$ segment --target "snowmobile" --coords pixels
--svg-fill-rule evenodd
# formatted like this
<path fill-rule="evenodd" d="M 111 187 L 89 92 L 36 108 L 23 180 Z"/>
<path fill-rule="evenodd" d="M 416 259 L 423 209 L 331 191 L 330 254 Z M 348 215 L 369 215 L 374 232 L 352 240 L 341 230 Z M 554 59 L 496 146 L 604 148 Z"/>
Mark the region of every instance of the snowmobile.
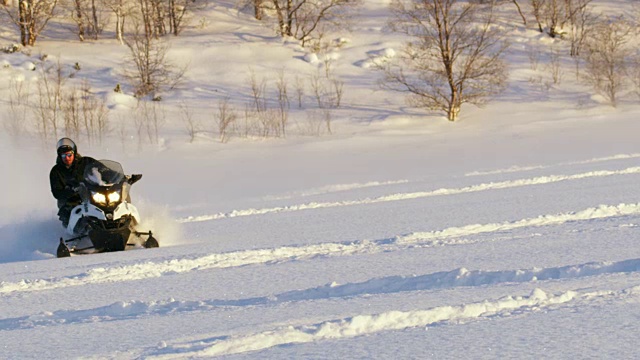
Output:
<path fill-rule="evenodd" d="M 83 177 L 83 181 L 73 189 L 80 195 L 81 203 L 72 209 L 66 231 L 72 237 L 65 240 L 61 237 L 57 252 L 58 258 L 71 256 L 71 253 L 81 253 L 123 251 L 129 246 L 135 246 L 136 242 L 129 244 L 129 238 L 135 236 L 140 244 L 147 248 L 155 248 L 159 246 L 158 242 L 153 236 L 151 231 L 141 232 L 136 230 L 136 226 L 141 222 L 138 210 L 130 201 L 129 191 L 132 185 L 140 179 L 142 175 L 126 176 L 120 163 L 109 160 L 100 160 L 86 166 Z"/>

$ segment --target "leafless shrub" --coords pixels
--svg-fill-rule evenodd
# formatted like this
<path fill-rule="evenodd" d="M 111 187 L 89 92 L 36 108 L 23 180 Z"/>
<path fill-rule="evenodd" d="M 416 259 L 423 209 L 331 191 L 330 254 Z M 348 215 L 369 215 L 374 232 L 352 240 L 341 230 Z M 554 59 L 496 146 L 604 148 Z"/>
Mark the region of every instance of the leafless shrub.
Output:
<path fill-rule="evenodd" d="M 259 114 L 265 112 L 267 108 L 266 91 L 266 81 L 263 77 L 259 82 L 254 71 L 250 68 L 250 77 L 249 79 L 251 91 L 251 95 L 255 111 Z"/>
<path fill-rule="evenodd" d="M 306 112 L 305 120 L 302 124 L 298 124 L 301 134 L 305 135 L 318 136 L 323 134 L 325 130 L 331 135 L 331 127 L 332 113 L 333 109 L 326 108 L 324 109 L 313 109 Z"/>
<path fill-rule="evenodd" d="M 30 100 L 31 91 L 28 83 L 21 81 L 10 80 L 9 86 L 10 90 L 9 97 L 9 116 L 4 118 L 5 119 L 3 125 L 8 134 L 12 137 L 18 137 L 26 131 L 26 125 L 29 120 Z"/>
<path fill-rule="evenodd" d="M 126 145 L 127 141 L 131 136 L 127 128 L 127 123 L 128 123 L 125 119 L 125 118 L 122 114 L 118 116 L 118 134 L 121 141 L 122 150 L 124 151 L 126 149 Z M 134 118 L 134 123 L 136 120 L 136 118 Z"/>
<path fill-rule="evenodd" d="M 105 136 L 109 134 L 111 131 L 109 116 L 110 112 L 104 100 L 103 99 L 92 94 L 87 83 L 85 82 L 81 91 L 83 96 L 80 98 L 80 102 L 82 118 L 86 135 L 89 142 L 97 141 L 101 143 Z"/>
<path fill-rule="evenodd" d="M 537 47 L 533 46 L 535 47 L 529 47 L 528 50 L 528 56 L 530 64 L 530 68 L 535 71 L 538 69 L 538 65 L 540 60 L 540 51 Z"/>
<path fill-rule="evenodd" d="M 551 74 L 552 81 L 554 85 L 559 85 L 561 82 L 563 74 L 561 63 L 562 57 L 560 52 L 557 48 L 552 46 L 550 50 L 550 54 L 549 65 L 548 64 L 550 74 Z"/>
<path fill-rule="evenodd" d="M 9 100 L 11 118 L 16 122 L 4 125 L 14 132 L 34 130 L 43 141 L 57 137 L 62 134 L 74 137 L 85 135 L 90 143 L 95 140 L 101 141 L 104 135 L 109 132 L 109 110 L 102 99 L 91 93 L 88 81 L 82 80 L 79 86 L 68 86 L 68 80 L 73 72 L 65 72 L 61 62 L 55 64 L 44 63 L 39 68 L 39 75 L 33 97 L 23 83 L 12 82 Z M 24 124 L 33 123 L 29 128 Z"/>
<path fill-rule="evenodd" d="M 340 107 L 343 94 L 343 87 L 344 83 L 340 80 L 332 76 L 328 77 L 316 74 L 312 76 L 310 81 L 312 90 L 318 106 L 320 109 L 336 108 Z"/>
<path fill-rule="evenodd" d="M 423 0 L 416 2 L 401 0 L 395 0 L 392 7 L 393 17 L 390 23 L 391 28 L 398 32 L 408 35 L 411 41 L 406 44 L 403 52 L 398 61 L 378 62 L 374 63 L 377 68 L 383 71 L 384 77 L 380 83 L 382 88 L 409 94 L 408 101 L 412 106 L 445 112 L 450 121 L 454 121 L 458 118 L 462 104 L 467 103 L 479 105 L 486 103 L 491 96 L 500 92 L 505 88 L 508 70 L 502 59 L 504 51 L 507 47 L 504 35 L 494 24 L 493 1 L 486 5 L 455 0 Z"/>
<path fill-rule="evenodd" d="M 160 130 L 166 121 L 166 112 L 163 106 L 159 102 L 139 100 L 135 112 L 134 121 L 136 125 L 139 143 L 140 145 L 145 137 L 150 144 L 159 144 L 159 134 Z"/>
<path fill-rule="evenodd" d="M 242 128 L 238 132 L 242 137 L 247 138 L 251 134 L 258 130 L 256 130 L 257 117 L 255 115 L 255 111 L 252 106 L 247 104 L 245 106 L 243 114 L 244 114 Z"/>
<path fill-rule="evenodd" d="M 303 104 L 303 100 L 305 95 L 305 83 L 304 79 L 296 75 L 295 80 L 295 87 L 297 100 L 298 104 L 298 108 L 302 108 Z"/>
<path fill-rule="evenodd" d="M 628 44 L 632 28 L 630 24 L 621 17 L 617 17 L 604 21 L 599 22 L 596 28 L 587 41 L 583 56 L 585 63 L 585 70 L 583 74 L 583 79 L 599 94 L 605 97 L 610 104 L 615 107 L 618 101 L 618 94 L 626 85 L 626 75 L 627 61 L 630 54 L 630 48 Z"/>
<path fill-rule="evenodd" d="M 61 115 L 60 106 L 62 101 L 63 89 L 66 80 L 61 63 L 59 61 L 56 65 L 50 66 L 44 64 L 39 69 L 40 73 L 38 79 L 36 87 L 36 104 L 33 108 L 36 123 L 36 127 L 41 138 L 46 141 L 51 134 L 55 138 L 58 138 L 60 123 L 63 120 Z"/>
<path fill-rule="evenodd" d="M 237 115 L 235 111 L 231 106 L 229 102 L 229 98 L 224 98 L 218 102 L 218 107 L 216 115 L 216 121 L 218 129 L 219 134 L 220 142 L 225 143 L 230 139 L 233 127 L 237 119 Z"/>
<path fill-rule="evenodd" d="M 278 92 L 278 102 L 281 103 L 281 107 L 285 107 L 290 108 L 290 103 L 288 93 L 288 83 L 286 78 L 284 74 L 284 70 L 281 69 L 277 75 L 277 80 L 276 84 Z"/>
<path fill-rule="evenodd" d="M 286 79 L 284 75 L 284 70 L 280 70 L 278 74 L 276 85 L 277 85 L 278 95 L 278 106 L 280 124 L 279 126 L 282 136 L 286 136 L 286 128 L 288 120 L 289 114 L 290 104 L 288 94 L 288 84 Z"/>
<path fill-rule="evenodd" d="M 331 81 L 335 108 L 339 108 L 341 105 L 343 94 L 344 82 L 338 79 L 334 78 Z"/>
<path fill-rule="evenodd" d="M 264 138 L 273 137 L 280 137 L 284 136 L 283 129 L 281 125 L 280 114 L 277 109 L 267 109 L 266 111 L 260 114 L 259 119 L 261 126 L 261 132 L 260 136 Z"/>
<path fill-rule="evenodd" d="M 125 71 L 125 75 L 132 83 L 137 97 L 142 97 L 146 95 L 154 93 L 167 88 L 171 89 L 177 85 L 183 77 L 187 67 L 186 65 L 181 68 L 171 63 L 167 57 L 169 46 L 167 43 L 136 31 L 136 32 L 126 39 L 125 43 L 130 50 L 130 62 L 133 66 Z"/>
<path fill-rule="evenodd" d="M 245 117 L 248 119 L 256 119 L 259 126 L 258 136 L 265 137 L 284 137 L 286 124 L 288 117 L 288 96 L 286 93 L 286 81 L 282 78 L 278 80 L 278 97 L 280 106 L 277 110 L 270 108 L 267 99 L 267 94 L 266 79 L 258 80 L 254 71 L 251 68 L 249 81 L 250 83 L 253 112 L 251 116 Z"/>
<path fill-rule="evenodd" d="M 189 135 L 189 142 L 192 143 L 195 139 L 200 127 L 198 123 L 194 118 L 193 114 L 193 110 L 189 107 L 187 103 L 183 102 L 179 105 L 180 115 L 182 120 L 188 135 Z"/>
<path fill-rule="evenodd" d="M 64 133 L 69 136 L 75 138 L 79 137 L 81 125 L 81 112 L 80 99 L 82 95 L 78 89 L 72 89 L 64 92 L 62 95 L 60 104 L 62 116 L 64 120 Z"/>
<path fill-rule="evenodd" d="M 629 76 L 634 88 L 634 92 L 640 100 L 640 56 L 636 55 L 636 56 L 632 57 L 631 63 L 628 68 L 629 72 Z"/>
<path fill-rule="evenodd" d="M 62 116 L 64 120 L 64 133 L 73 137 L 79 137 L 83 132 L 89 143 L 96 142 L 101 143 L 105 135 L 110 132 L 109 123 L 109 110 L 103 100 L 92 94 L 88 82 L 83 81 L 79 88 L 65 88 L 63 92 L 60 105 Z"/>
<path fill-rule="evenodd" d="M 550 81 L 545 81 L 542 75 L 537 75 L 539 76 L 533 76 L 528 79 L 529 83 L 533 85 L 535 89 L 539 90 L 542 94 L 547 95 L 549 95 L 548 94 L 552 87 L 552 82 Z"/>

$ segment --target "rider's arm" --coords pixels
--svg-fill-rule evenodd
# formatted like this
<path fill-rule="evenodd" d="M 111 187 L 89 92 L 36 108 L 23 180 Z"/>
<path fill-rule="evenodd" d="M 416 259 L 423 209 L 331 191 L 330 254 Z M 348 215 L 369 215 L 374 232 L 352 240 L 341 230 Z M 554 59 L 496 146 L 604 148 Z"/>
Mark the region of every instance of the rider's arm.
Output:
<path fill-rule="evenodd" d="M 53 169 L 52 169 L 50 173 L 50 181 L 51 191 L 53 195 L 56 199 L 64 201 L 76 194 L 74 191 L 68 184 L 66 184 L 63 176 Z"/>

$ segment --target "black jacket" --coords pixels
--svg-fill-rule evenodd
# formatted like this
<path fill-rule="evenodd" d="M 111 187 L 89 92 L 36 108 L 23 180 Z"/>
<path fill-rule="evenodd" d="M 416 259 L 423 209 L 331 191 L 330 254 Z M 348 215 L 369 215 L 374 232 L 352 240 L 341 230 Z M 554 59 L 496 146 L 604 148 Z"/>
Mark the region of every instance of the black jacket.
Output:
<path fill-rule="evenodd" d="M 77 153 L 71 166 L 67 169 L 59 156 L 57 158 L 56 165 L 54 165 L 50 172 L 50 181 L 51 191 L 53 195 L 58 201 L 59 206 L 66 204 L 80 201 L 78 195 L 73 191 L 73 187 L 77 186 L 83 179 L 85 167 L 96 160 L 90 157 L 84 157 Z"/>

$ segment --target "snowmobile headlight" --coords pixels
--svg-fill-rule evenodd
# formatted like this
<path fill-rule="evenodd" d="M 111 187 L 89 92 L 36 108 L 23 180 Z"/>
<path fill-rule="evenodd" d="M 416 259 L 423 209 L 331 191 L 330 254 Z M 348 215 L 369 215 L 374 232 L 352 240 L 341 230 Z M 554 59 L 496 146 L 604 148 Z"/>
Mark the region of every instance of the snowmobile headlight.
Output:
<path fill-rule="evenodd" d="M 94 202 L 103 204 L 106 203 L 106 197 L 104 194 L 97 192 L 96 192 L 92 194 L 92 198 Z"/>
<path fill-rule="evenodd" d="M 119 192 L 113 192 L 108 194 L 108 199 L 110 203 L 114 203 L 119 201 L 120 200 L 120 196 Z"/>

